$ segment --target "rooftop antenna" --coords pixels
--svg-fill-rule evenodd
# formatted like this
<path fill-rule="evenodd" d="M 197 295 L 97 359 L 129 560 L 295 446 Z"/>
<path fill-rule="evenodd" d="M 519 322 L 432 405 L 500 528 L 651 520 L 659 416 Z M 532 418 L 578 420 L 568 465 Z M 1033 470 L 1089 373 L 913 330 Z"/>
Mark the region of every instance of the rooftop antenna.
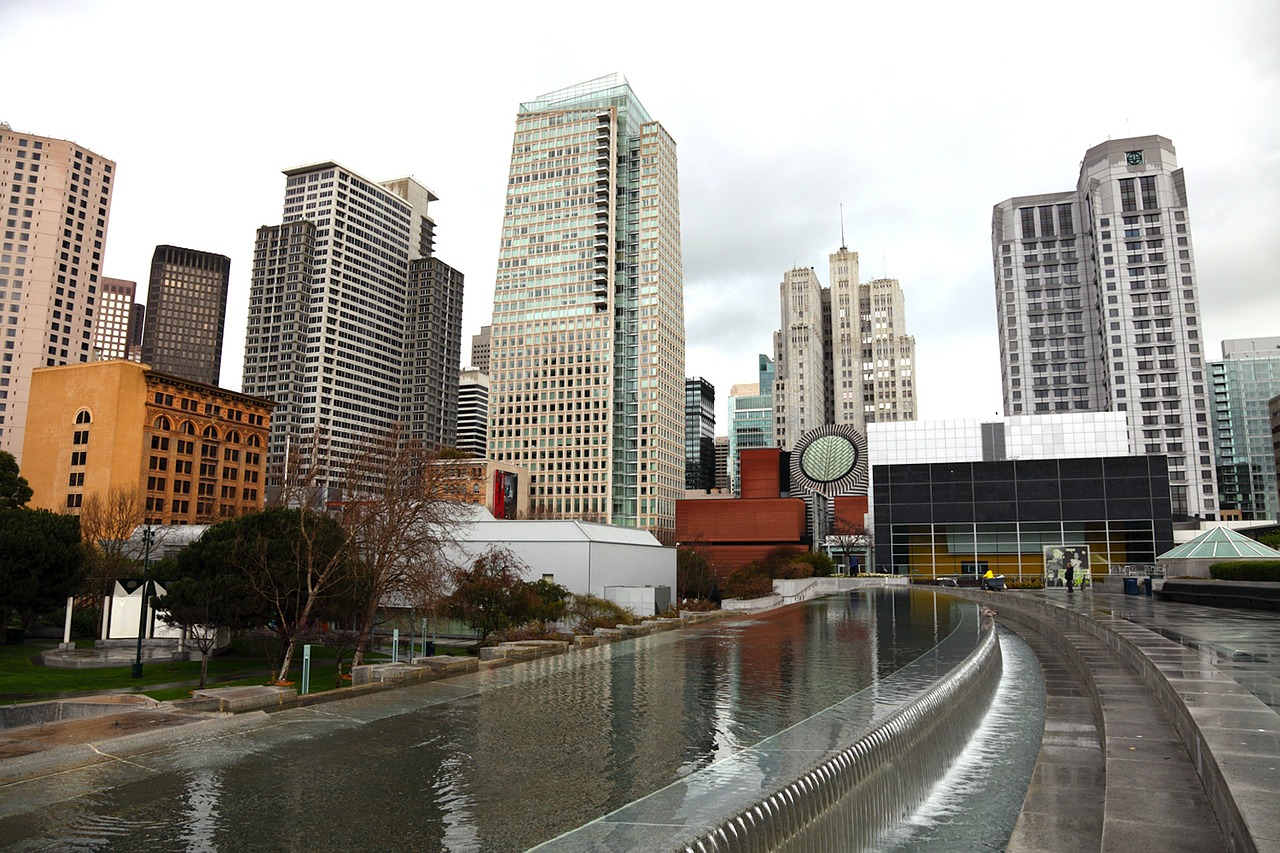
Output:
<path fill-rule="evenodd" d="M 847 244 L 845 238 L 843 215 L 843 204 L 839 204 L 840 218 L 841 240 L 841 250 L 843 251 L 847 250 Z"/>

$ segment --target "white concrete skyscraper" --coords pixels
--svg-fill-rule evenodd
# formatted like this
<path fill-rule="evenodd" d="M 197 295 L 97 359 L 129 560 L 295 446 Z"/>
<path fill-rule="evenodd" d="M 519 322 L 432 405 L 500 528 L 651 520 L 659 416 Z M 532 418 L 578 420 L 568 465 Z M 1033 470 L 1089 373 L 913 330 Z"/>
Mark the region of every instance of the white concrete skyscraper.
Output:
<path fill-rule="evenodd" d="M 1075 411 L 1129 412 L 1130 427 L 1144 452 L 1168 455 L 1174 516 L 1216 517 L 1217 502 L 1198 291 L 1184 175 L 1170 140 L 1157 135 L 1107 141 L 1086 151 L 1075 191 L 1011 198 L 994 206 L 992 225 L 992 249 L 1006 415 Z"/>
<path fill-rule="evenodd" d="M 822 286 L 813 268 L 796 268 L 785 273 L 780 288 L 781 329 L 774 336 L 776 375 L 774 387 L 775 444 L 789 450 L 806 431 L 826 425 L 847 425 L 865 433 L 867 423 L 916 420 L 915 372 L 915 338 L 906 334 L 905 300 L 897 279 L 860 280 L 858 255 L 843 246 L 829 257 L 830 289 Z"/>
<path fill-rule="evenodd" d="M 93 322 L 102 284 L 102 265 L 116 164 L 73 142 L 13 131 L 9 125 L 0 121 L 0 197 L 3 201 L 3 239 L 0 243 L 0 310 L 7 318 L 0 347 L 0 448 L 21 460 L 32 371 L 38 368 L 94 361 L 92 345 Z"/>
<path fill-rule="evenodd" d="M 268 490 L 278 485 L 291 449 L 318 453 L 304 462 L 321 467 L 328 497 L 337 495 L 347 460 L 364 447 L 381 442 L 395 430 L 431 446 L 454 443 L 461 328 L 461 275 L 432 257 L 435 225 L 426 212 L 432 193 L 411 177 L 377 184 L 331 161 L 287 170 L 283 223 L 259 228 L 253 265 L 242 391 L 274 401 L 268 457 Z"/>
<path fill-rule="evenodd" d="M 647 529 L 664 542 L 674 541 L 674 507 L 684 488 L 684 315 L 676 145 L 661 124 L 651 119 L 622 75 L 610 75 L 547 94 L 521 105 L 516 120 L 492 317 L 490 368 L 490 457 L 531 471 L 531 504 L 553 516 L 588 518 Z"/>

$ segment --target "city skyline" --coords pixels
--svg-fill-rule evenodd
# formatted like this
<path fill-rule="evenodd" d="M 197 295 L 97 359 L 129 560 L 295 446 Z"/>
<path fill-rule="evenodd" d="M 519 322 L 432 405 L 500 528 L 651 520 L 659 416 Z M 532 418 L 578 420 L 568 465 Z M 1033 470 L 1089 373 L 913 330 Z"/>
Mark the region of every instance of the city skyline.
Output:
<path fill-rule="evenodd" d="M 0 10 L 0 48 L 17 63 L 35 62 L 54 31 L 71 54 L 111 37 L 114 48 L 94 71 L 101 89 L 131 96 L 81 99 L 73 112 L 41 92 L 73 85 L 78 65 L 52 67 L 43 85 L 13 92 L 1 117 L 17 130 L 74 141 L 120 164 L 103 274 L 142 281 L 156 244 L 195 245 L 233 258 L 223 376 L 233 388 L 241 366 L 254 230 L 278 217 L 277 174 L 286 167 L 334 157 L 376 180 L 415 172 L 441 195 L 440 254 L 469 275 L 461 333 L 469 339 L 488 320 L 514 104 L 534 92 L 616 70 L 625 74 L 679 142 L 689 373 L 715 384 L 720 424 L 729 386 L 753 379 L 756 354 L 769 351 L 777 273 L 839 246 L 841 203 L 849 245 L 859 247 L 864 277 L 908 281 L 911 331 L 916 338 L 921 417 L 987 416 L 1001 409 L 999 361 L 990 282 L 989 213 L 993 200 L 1071 184 L 1081 150 L 1102 140 L 1155 133 L 1175 140 L 1195 218 L 1207 355 L 1224 339 L 1270 335 L 1280 299 L 1268 275 L 1268 240 L 1280 223 L 1280 175 L 1274 119 L 1256 106 L 1272 101 L 1280 73 L 1272 51 L 1280 16 L 1266 3 L 1235 4 L 1228 13 L 1177 3 L 1157 20 L 1143 20 L 1143 39 L 1162 43 L 1176 60 L 1161 64 L 1159 87 L 1126 85 L 1097 29 L 1107 6 L 1093 3 L 1039 18 L 998 8 L 940 10 L 923 24 L 905 10 L 797 11 L 770 26 L 736 23 L 732 39 L 709 45 L 710 13 L 683 13 L 677 28 L 662 14 L 642 24 L 635 40 L 546 57 L 515 75 L 496 70 L 432 87 L 421 110 L 405 110 L 395 95 L 354 74 L 335 80 L 333 98 L 352 107 L 337 119 L 282 113 L 257 93 L 262 81 L 289 67 L 275 46 L 291 19 L 286 9 L 269 9 L 249 28 L 196 9 L 168 9 L 165 24 L 201 33 L 186 50 L 187 63 L 153 75 L 144 45 L 158 23 L 105 4 L 15 4 Z M 431 17 L 438 62 L 505 67 L 505 58 L 531 39 L 585 32 L 589 26 L 479 20 L 476 12 L 449 10 Z M 414 24 L 414 12 L 375 11 L 316 35 L 316 51 L 338 43 L 349 68 L 376 57 L 391 77 L 408 78 L 411 58 L 382 50 L 386 33 Z M 1063 90 L 1091 92 L 1085 110 L 1049 111 L 1038 74 L 1012 74 L 1056 53 L 1075 56 Z M 191 94 L 215 100 L 223 111 L 212 133 L 193 115 L 157 114 L 146 105 Z M 205 196 L 178 216 L 156 214 L 181 204 L 182 179 L 191 162 L 201 163 L 203 181 L 235 191 Z M 804 61 L 775 68 L 759 67 L 747 57 L 789 41 L 806 45 Z M 656 51 L 696 49 L 708 70 L 703 80 L 652 58 Z M 247 61 L 231 75 L 216 58 L 229 39 L 243 46 Z M 858 67 L 894 69 L 870 89 L 852 84 Z M 846 50 L 851 32 L 876 32 L 850 65 Z M 231 144 L 246 128 L 255 135 L 252 146 Z M 715 97 L 689 97 L 688 92 L 715 85 Z M 182 147 L 162 142 L 170 132 L 183 135 Z M 947 36 L 960 28 L 976 32 L 964 41 Z M 768 115 L 745 132 L 744 117 Z"/>

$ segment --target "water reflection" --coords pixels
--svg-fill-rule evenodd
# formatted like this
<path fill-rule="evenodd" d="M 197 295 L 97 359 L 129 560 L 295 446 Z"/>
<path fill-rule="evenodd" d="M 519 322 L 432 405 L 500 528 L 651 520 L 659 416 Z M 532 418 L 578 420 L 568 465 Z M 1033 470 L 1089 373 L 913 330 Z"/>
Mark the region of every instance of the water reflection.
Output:
<path fill-rule="evenodd" d="M 676 631 L 433 684 L 273 715 L 263 728 L 135 758 L 131 766 L 117 764 L 10 787 L 0 807 L 0 841 L 12 849 L 219 850 L 403 849 L 465 851 L 523 850 L 621 808 L 774 736 L 858 692 L 874 698 L 883 679 L 915 660 L 956 629 L 964 605 L 923 591 L 871 590 L 852 596 L 832 597 L 709 628 Z M 839 732 L 819 742 L 742 762 L 740 782 L 747 787 L 774 784 L 800 752 L 834 749 Z M 849 727 L 863 726 L 874 704 L 851 704 Z"/>

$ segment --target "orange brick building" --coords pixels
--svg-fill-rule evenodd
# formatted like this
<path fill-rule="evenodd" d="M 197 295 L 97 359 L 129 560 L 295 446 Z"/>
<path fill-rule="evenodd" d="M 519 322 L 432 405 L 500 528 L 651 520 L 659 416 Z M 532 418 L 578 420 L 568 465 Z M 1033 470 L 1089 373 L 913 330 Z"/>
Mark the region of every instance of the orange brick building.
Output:
<path fill-rule="evenodd" d="M 104 498 L 111 490 L 137 488 L 144 505 L 143 524 L 207 524 L 262 509 L 264 504 L 265 448 L 273 402 L 151 370 L 143 364 L 120 360 L 44 368 L 34 371 L 21 470 L 33 490 L 32 506 L 77 515 L 86 496 L 96 492 Z"/>

